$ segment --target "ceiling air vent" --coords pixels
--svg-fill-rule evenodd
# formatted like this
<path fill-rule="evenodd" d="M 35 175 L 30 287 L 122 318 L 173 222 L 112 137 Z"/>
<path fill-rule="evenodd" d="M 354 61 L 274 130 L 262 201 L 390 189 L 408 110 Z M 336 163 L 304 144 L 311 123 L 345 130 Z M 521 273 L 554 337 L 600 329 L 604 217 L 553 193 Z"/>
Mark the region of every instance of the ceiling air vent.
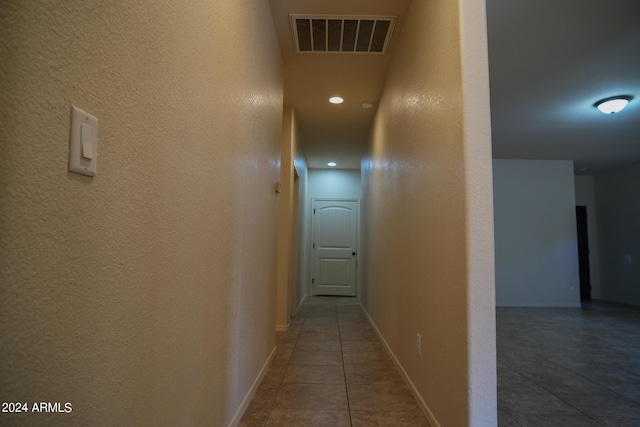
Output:
<path fill-rule="evenodd" d="M 383 54 L 387 48 L 393 29 L 396 20 L 396 16 L 338 16 L 316 15 L 302 15 L 292 14 L 290 17 L 295 41 L 296 51 L 302 53 L 360 53 Z"/>

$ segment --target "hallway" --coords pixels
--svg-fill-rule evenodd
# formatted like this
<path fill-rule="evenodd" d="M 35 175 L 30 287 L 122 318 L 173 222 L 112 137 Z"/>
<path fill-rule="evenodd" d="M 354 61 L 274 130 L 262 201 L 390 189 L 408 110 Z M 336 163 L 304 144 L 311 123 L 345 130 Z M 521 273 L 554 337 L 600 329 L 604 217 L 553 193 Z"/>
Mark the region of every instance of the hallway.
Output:
<path fill-rule="evenodd" d="M 355 298 L 327 297 L 315 297 L 307 300 L 297 316 L 292 319 L 289 331 L 278 333 L 277 340 L 278 351 L 272 364 L 239 425 L 244 427 L 257 426 L 370 426 L 374 425 L 395 426 L 429 426 L 410 392 L 391 361 Z"/>
<path fill-rule="evenodd" d="M 500 426 L 640 426 L 640 374 L 638 361 L 640 354 L 640 312 L 635 308 L 595 301 L 581 309 L 551 308 L 498 308 L 498 405 Z M 355 298 L 316 297 L 307 300 L 287 332 L 277 333 L 278 353 L 239 426 L 429 426 Z"/>
<path fill-rule="evenodd" d="M 485 4 L 471 0 L 397 1 L 317 2 L 240 0 L 207 2 L 108 2 L 71 0 L 67 2 L 4 2 L 0 3 L 0 87 L 4 100 L 0 122 L 2 136 L 0 237 L 0 393 L 4 400 L 60 400 L 73 404 L 74 411 L 63 418 L 52 414 L 42 423 L 52 427 L 74 425 L 228 426 L 238 424 L 277 342 L 274 330 L 287 324 L 289 308 L 298 306 L 305 292 L 287 292 L 299 273 L 306 273 L 298 285 L 309 286 L 311 197 L 324 198 L 312 190 L 309 170 L 331 168 L 359 172 L 361 210 L 360 267 L 370 266 L 357 291 L 376 303 L 375 314 L 398 360 L 414 358 L 417 331 L 429 346 L 444 350 L 427 363 L 425 356 L 411 367 L 412 381 L 442 425 L 459 425 L 465 419 L 494 421 L 495 386 L 493 288 L 491 139 Z M 336 304 L 325 308 L 308 305 L 292 331 L 284 335 L 271 377 L 278 383 L 266 412 L 272 418 L 309 405 L 289 398 L 311 396 L 313 409 L 325 399 L 296 389 L 329 389 L 329 407 L 355 425 L 372 410 L 394 410 L 411 419 L 419 410 L 400 381 L 388 379 L 393 366 L 379 346 L 369 352 L 376 338 L 356 308 Z M 387 55 L 298 55 L 293 48 L 290 14 L 325 14 L 335 9 L 359 16 L 397 15 L 396 48 Z M 70 147 L 72 106 L 98 119 L 96 131 L 87 132 L 87 157 Z M 95 177 L 69 171 L 69 159 L 97 167 Z M 306 128 L 305 106 L 319 113 L 318 127 Z M 329 61 L 327 73 L 302 63 L 303 58 Z M 355 73 L 342 84 L 332 84 L 331 75 L 344 76 L 351 67 Z M 290 229 L 298 212 L 302 218 L 299 237 Z M 393 384 L 386 408 L 377 399 L 387 395 L 385 381 Z M 344 97 L 341 106 L 328 102 L 334 94 Z M 325 147 L 312 157 L 308 144 Z M 289 77 L 302 64 L 299 83 Z M 381 85 L 365 84 L 375 73 Z M 0 425 L 25 424 L 16 417 Z M 416 278 L 435 284 L 419 287 Z M 446 321 L 454 326 L 438 334 Z M 356 127 L 348 117 L 363 118 Z M 324 344 L 316 355 L 311 348 Z"/>

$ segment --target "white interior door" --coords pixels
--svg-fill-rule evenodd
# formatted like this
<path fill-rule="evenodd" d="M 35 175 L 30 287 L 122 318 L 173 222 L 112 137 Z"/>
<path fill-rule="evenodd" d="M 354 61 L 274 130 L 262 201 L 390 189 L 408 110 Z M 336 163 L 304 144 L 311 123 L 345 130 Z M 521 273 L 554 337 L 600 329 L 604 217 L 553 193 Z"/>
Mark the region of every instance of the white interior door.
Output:
<path fill-rule="evenodd" d="M 356 296 L 357 270 L 357 246 L 359 218 L 358 201 L 328 200 L 315 200 L 313 207 L 313 242 L 312 295 L 331 295 Z"/>

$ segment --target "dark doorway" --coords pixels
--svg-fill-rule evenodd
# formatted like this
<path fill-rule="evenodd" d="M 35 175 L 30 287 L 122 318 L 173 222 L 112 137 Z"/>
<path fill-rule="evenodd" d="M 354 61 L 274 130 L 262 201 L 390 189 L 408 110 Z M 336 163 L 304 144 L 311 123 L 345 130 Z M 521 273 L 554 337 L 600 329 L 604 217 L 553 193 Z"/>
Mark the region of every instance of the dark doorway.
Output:
<path fill-rule="evenodd" d="M 588 231 L 587 222 L 587 211 L 586 206 L 576 206 L 577 231 L 579 264 L 580 286 L 580 296 L 581 300 L 591 300 L 591 295 L 590 271 L 589 258 Z"/>

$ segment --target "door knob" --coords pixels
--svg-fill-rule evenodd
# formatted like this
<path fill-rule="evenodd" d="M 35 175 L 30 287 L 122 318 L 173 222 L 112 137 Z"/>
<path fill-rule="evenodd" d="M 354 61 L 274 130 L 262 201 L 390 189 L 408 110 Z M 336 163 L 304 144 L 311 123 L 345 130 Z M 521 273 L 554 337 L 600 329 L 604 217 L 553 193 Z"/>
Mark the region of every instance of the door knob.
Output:
<path fill-rule="evenodd" d="M 356 254 L 356 252 L 352 252 L 352 256 L 355 256 Z"/>

